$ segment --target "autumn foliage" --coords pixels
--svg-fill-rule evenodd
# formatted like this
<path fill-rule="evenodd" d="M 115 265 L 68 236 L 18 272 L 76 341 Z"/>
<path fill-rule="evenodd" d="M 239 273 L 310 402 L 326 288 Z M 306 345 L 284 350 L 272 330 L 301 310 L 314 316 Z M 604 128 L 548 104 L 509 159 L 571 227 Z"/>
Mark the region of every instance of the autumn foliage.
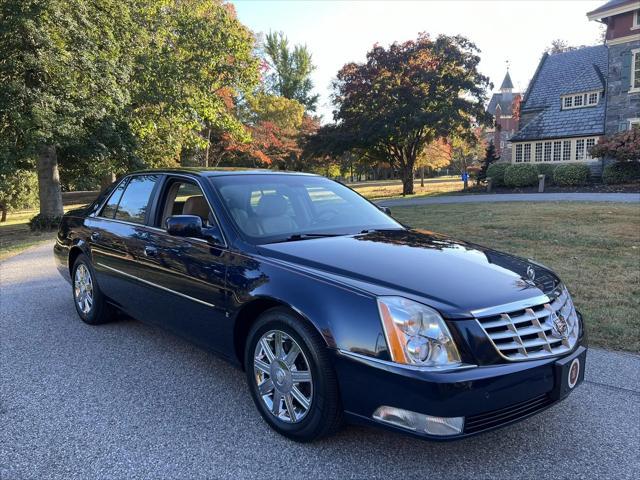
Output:
<path fill-rule="evenodd" d="M 611 158 L 620 161 L 625 161 L 640 160 L 640 128 L 636 127 L 630 130 L 618 133 L 604 138 L 596 145 L 590 149 L 591 156 L 595 158 Z"/>

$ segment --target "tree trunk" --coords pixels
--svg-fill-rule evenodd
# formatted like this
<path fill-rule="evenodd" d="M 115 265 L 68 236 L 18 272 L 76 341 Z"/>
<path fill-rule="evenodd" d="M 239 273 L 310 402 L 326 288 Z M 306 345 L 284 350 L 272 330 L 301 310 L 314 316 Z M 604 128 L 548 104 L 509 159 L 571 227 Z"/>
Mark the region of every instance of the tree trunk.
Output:
<path fill-rule="evenodd" d="M 7 207 L 4 203 L 0 202 L 0 207 L 1 215 L 0 222 L 6 222 L 7 212 Z"/>
<path fill-rule="evenodd" d="M 425 169 L 425 168 L 423 165 L 421 168 L 421 187 L 424 187 Z"/>
<path fill-rule="evenodd" d="M 52 145 L 46 145 L 41 148 L 37 161 L 40 209 L 40 216 L 51 218 L 63 215 L 63 207 L 61 194 L 61 190 L 56 151 L 56 147 Z"/>

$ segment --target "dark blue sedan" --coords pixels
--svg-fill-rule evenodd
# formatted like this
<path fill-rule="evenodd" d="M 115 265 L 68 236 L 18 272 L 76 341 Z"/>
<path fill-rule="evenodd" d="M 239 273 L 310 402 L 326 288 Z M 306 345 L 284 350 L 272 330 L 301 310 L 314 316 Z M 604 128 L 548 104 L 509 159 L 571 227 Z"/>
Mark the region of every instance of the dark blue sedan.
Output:
<path fill-rule="evenodd" d="M 410 229 L 342 184 L 315 175 L 259 171 L 182 169 L 140 172 L 126 176 L 104 191 L 91 206 L 64 215 L 54 250 L 60 272 L 71 282 L 75 308 L 84 323 L 99 324 L 112 320 L 118 311 L 170 330 L 244 368 L 252 397 L 263 418 L 278 432 L 299 441 L 310 441 L 334 433 L 345 420 L 377 425 L 426 438 L 439 439 L 459 438 L 505 425 L 541 411 L 564 398 L 583 380 L 587 346 L 582 318 L 573 305 L 569 292 L 554 273 L 538 263 L 427 231 Z"/>

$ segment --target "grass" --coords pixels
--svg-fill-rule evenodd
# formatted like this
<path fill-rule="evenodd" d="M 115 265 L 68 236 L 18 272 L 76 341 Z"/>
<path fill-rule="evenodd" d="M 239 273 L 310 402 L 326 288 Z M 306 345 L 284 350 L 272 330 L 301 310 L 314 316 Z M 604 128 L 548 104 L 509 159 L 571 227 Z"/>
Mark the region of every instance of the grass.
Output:
<path fill-rule="evenodd" d="M 584 314 L 590 344 L 640 353 L 640 212 L 637 205 L 580 203 L 501 203 L 497 204 L 434 205 L 411 207 L 393 207 L 393 215 L 399 220 L 414 227 L 428 229 L 539 261 L 553 269 L 568 286 L 577 307 Z"/>
<path fill-rule="evenodd" d="M 25 249 L 51 239 L 55 238 L 55 231 L 45 232 L 31 232 L 28 225 L 29 220 L 39 212 L 36 210 L 24 210 L 16 212 L 10 212 L 7 217 L 7 221 L 0 224 L 0 261 L 19 253 Z M 82 205 L 69 205 L 65 207 L 65 211 L 70 209 L 78 207 Z"/>
<path fill-rule="evenodd" d="M 414 181 L 414 194 L 404 198 L 410 198 L 448 194 L 462 191 L 463 183 L 454 177 L 444 177 L 438 178 L 425 179 L 425 186 L 421 187 L 420 180 Z M 402 184 L 399 180 L 391 181 L 370 182 L 361 185 L 357 184 L 350 184 L 349 186 L 365 197 L 372 200 L 378 199 L 398 197 L 402 196 Z"/>

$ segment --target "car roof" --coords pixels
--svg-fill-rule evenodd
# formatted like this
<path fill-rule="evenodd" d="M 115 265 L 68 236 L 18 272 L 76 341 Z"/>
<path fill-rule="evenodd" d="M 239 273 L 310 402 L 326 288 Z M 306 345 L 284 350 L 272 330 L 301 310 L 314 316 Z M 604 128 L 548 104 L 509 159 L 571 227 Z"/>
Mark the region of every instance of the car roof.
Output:
<path fill-rule="evenodd" d="M 179 167 L 181 168 L 157 169 L 151 169 L 134 172 L 132 173 L 173 173 L 192 174 L 208 177 L 222 176 L 239 175 L 290 175 L 313 176 L 319 176 L 314 174 L 301 172 L 260 169 L 225 167 L 217 168 L 191 167 Z"/>

